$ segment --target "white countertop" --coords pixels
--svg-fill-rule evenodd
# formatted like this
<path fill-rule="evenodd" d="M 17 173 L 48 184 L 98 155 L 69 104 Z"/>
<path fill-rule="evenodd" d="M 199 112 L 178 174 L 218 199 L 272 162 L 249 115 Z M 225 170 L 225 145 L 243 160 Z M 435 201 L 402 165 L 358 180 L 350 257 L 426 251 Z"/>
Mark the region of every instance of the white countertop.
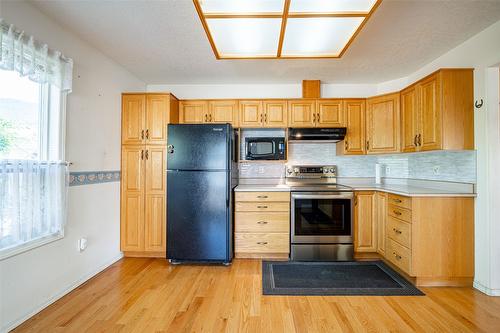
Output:
<path fill-rule="evenodd" d="M 356 180 L 357 181 L 349 180 L 351 181 L 344 180 L 343 182 L 339 181 L 340 184 L 352 187 L 354 191 L 378 191 L 400 195 L 414 197 L 475 197 L 474 188 L 473 184 L 452 183 L 428 181 L 408 181 L 404 184 L 400 183 L 392 183 L 376 184 L 372 181 Z M 269 183 L 259 184 L 255 183 L 251 184 L 241 184 L 236 187 L 234 191 L 290 191 L 290 186 L 283 184 L 273 184 Z"/>

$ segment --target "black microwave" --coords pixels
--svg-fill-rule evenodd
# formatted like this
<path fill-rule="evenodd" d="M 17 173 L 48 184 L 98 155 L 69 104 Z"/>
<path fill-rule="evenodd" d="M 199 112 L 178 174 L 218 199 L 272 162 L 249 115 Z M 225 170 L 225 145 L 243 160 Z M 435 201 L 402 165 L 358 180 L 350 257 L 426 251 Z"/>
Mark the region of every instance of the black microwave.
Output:
<path fill-rule="evenodd" d="M 247 137 L 245 140 L 246 144 L 245 146 L 246 150 L 246 160 L 285 160 L 285 137 Z"/>

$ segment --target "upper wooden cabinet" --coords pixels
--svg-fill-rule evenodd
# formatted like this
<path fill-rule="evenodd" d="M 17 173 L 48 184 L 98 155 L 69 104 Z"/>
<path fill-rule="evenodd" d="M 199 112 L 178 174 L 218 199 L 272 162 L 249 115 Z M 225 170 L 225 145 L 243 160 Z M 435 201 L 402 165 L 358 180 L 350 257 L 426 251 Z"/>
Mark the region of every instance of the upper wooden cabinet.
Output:
<path fill-rule="evenodd" d="M 316 108 L 316 127 L 345 127 L 344 116 L 344 102 L 340 99 L 323 99 L 317 101 Z"/>
<path fill-rule="evenodd" d="M 317 115 L 316 110 L 316 100 L 290 100 L 288 103 L 289 117 L 289 121 L 288 123 L 290 127 L 316 127 L 316 119 Z"/>
<path fill-rule="evenodd" d="M 345 113 L 347 132 L 345 139 L 337 144 L 337 154 L 342 155 L 360 155 L 365 154 L 366 143 L 365 130 L 365 99 L 353 99 L 351 100 L 344 100 L 343 106 Z"/>
<path fill-rule="evenodd" d="M 411 86 L 401 92 L 401 125 L 402 131 L 401 140 L 402 152 L 415 152 L 417 147 L 418 119 L 417 90 L 417 86 Z"/>
<path fill-rule="evenodd" d="M 473 78 L 473 69 L 442 69 L 421 80 L 412 86 L 402 91 L 401 95 L 402 111 L 402 131 L 403 151 L 407 152 L 416 151 L 441 150 L 453 150 L 474 149 Z M 414 124 L 409 123 L 414 119 Z"/>
<path fill-rule="evenodd" d="M 167 124 L 178 122 L 178 101 L 172 94 L 122 94 L 122 144 L 155 144 L 162 145 L 166 144 L 167 137 L 166 128 Z"/>
<path fill-rule="evenodd" d="M 263 100 L 264 123 L 264 127 L 269 127 L 280 128 L 287 127 L 288 119 L 288 115 L 287 100 Z"/>
<path fill-rule="evenodd" d="M 180 123 L 191 123 L 189 124 L 202 123 L 208 121 L 208 102 L 204 100 L 190 100 L 188 101 L 181 101 L 180 106 L 179 119 Z"/>
<path fill-rule="evenodd" d="M 367 135 L 366 150 L 368 154 L 389 153 L 400 152 L 400 110 L 399 106 L 400 100 L 400 93 L 394 93 L 371 98 L 367 99 L 367 124 L 366 129 Z"/>
<path fill-rule="evenodd" d="M 209 105 L 208 122 L 219 123 L 229 123 L 233 125 L 233 127 L 238 127 L 238 101 L 234 100 L 215 100 L 213 101 L 209 101 Z"/>
<path fill-rule="evenodd" d="M 246 100 L 239 102 L 239 109 L 240 127 L 264 127 L 264 117 L 263 112 L 262 101 L 258 100 Z"/>
<path fill-rule="evenodd" d="M 354 252 L 377 252 L 377 240 L 376 217 L 376 213 L 375 192 L 357 192 L 355 195 L 355 205 L 354 228 Z"/>

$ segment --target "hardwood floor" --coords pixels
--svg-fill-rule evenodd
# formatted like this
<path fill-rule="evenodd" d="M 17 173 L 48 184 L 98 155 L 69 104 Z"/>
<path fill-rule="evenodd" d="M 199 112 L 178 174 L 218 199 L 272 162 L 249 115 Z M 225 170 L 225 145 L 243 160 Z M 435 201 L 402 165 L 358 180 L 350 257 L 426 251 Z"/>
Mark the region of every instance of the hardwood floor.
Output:
<path fill-rule="evenodd" d="M 385 331 L 452 332 L 465 332 L 469 331 L 496 332 L 500 331 L 500 298 L 489 297 L 471 288 L 421 288 L 427 295 L 422 297 L 414 296 L 383 297 L 375 296 L 334 297 L 312 296 L 261 296 L 261 261 L 236 259 L 231 267 L 213 266 L 172 266 L 162 259 L 127 258 L 120 261 L 47 308 L 17 328 L 14 332 L 112 332 L 116 331 L 133 332 L 184 332 L 188 331 L 221 332 L 315 332 L 360 331 L 380 332 Z"/>

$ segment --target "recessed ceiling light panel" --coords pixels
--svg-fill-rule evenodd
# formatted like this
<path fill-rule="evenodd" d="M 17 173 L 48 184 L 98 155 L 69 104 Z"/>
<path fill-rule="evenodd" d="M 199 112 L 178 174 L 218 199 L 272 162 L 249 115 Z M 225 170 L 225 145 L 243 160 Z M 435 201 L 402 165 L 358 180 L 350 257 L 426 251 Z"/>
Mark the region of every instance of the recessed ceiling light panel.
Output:
<path fill-rule="evenodd" d="M 314 18 L 288 18 L 287 25 L 283 43 L 282 56 L 287 57 L 295 56 L 300 57 L 338 57 L 346 45 L 362 23 L 364 18 L 360 17 L 316 17 Z"/>
<path fill-rule="evenodd" d="M 370 11 L 377 2 L 377 0 L 291 0 L 289 11 L 289 13 L 323 13 L 327 14 L 332 13 L 369 13 Z"/>
<path fill-rule="evenodd" d="M 342 56 L 382 0 L 192 0 L 195 6 L 214 53 L 217 59 L 279 58 L 338 58 Z"/>
<path fill-rule="evenodd" d="M 282 14 L 285 0 L 214 0 L 199 0 L 200 6 L 205 14 L 216 13 L 236 14 L 255 13 L 277 13 Z"/>
<path fill-rule="evenodd" d="M 218 51 L 221 58 L 228 57 L 274 57 L 277 52 L 281 26 L 281 19 L 257 18 L 225 18 L 223 19 L 207 19 L 207 24 Z"/>

